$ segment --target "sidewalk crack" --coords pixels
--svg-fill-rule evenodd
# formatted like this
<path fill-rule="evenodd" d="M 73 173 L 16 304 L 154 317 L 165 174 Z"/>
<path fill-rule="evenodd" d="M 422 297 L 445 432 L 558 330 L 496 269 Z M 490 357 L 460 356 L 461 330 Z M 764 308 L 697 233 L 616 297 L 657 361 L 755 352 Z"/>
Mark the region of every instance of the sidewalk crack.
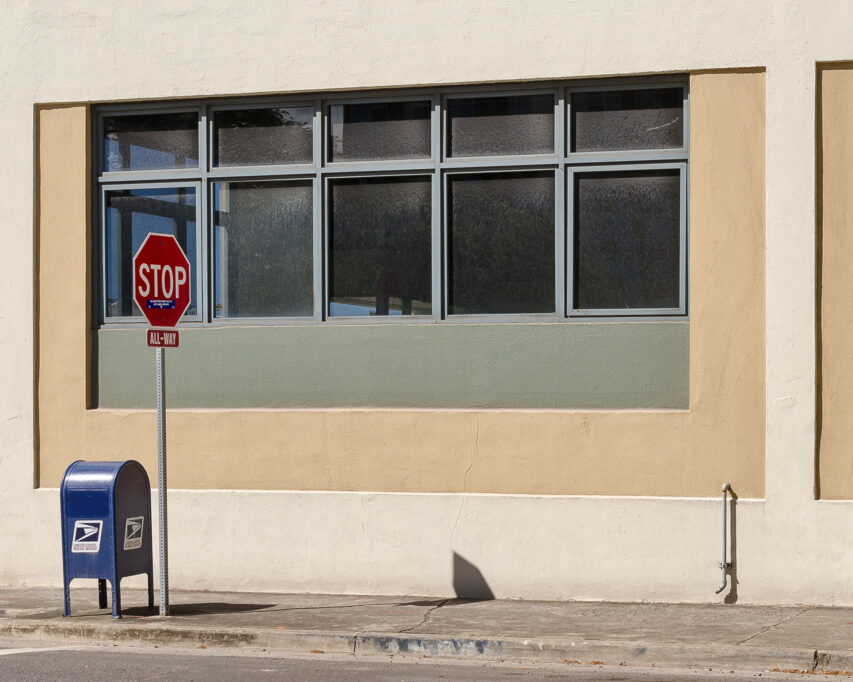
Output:
<path fill-rule="evenodd" d="M 811 607 L 807 607 L 777 622 L 766 627 L 760 631 L 741 641 L 740 641 L 735 645 L 740 645 L 752 640 L 781 625 L 811 610 Z"/>
<path fill-rule="evenodd" d="M 409 633 L 423 626 L 427 623 L 433 612 L 444 606 L 452 600 L 448 598 L 440 601 L 438 604 L 428 609 L 425 613 L 421 621 L 415 625 L 407 628 L 403 628 L 398 631 L 401 633 Z"/>

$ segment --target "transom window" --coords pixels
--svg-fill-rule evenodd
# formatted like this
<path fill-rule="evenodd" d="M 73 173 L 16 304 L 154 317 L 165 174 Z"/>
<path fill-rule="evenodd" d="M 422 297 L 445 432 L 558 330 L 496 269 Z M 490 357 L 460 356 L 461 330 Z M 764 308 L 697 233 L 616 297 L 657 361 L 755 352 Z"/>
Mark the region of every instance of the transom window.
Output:
<path fill-rule="evenodd" d="M 184 321 L 201 325 L 276 322 L 526 321 L 568 321 L 581 318 L 684 316 L 687 311 L 687 83 L 656 80 L 558 84 L 550 87 L 457 89 L 322 98 L 194 101 L 184 105 L 102 108 L 96 118 L 100 321 L 105 324 L 142 322 L 131 295 L 131 258 L 149 232 L 175 234 L 191 262 L 193 298 Z"/>

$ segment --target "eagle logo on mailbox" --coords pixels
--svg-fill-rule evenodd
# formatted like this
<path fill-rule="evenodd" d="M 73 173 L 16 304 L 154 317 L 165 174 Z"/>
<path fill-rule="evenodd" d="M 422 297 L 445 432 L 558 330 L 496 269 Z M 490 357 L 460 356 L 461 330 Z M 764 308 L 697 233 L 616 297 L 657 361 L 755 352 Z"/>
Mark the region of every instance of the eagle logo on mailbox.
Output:
<path fill-rule="evenodd" d="M 126 518 L 126 523 L 124 543 L 124 550 L 129 550 L 141 548 L 142 544 L 144 516 Z"/>
<path fill-rule="evenodd" d="M 103 520 L 76 520 L 73 530 L 71 553 L 98 553 L 100 546 Z"/>

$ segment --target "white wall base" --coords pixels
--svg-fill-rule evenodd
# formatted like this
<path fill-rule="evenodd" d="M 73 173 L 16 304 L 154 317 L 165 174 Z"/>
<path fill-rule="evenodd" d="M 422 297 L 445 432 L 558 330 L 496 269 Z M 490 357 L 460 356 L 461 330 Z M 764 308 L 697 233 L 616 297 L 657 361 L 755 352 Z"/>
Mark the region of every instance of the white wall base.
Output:
<path fill-rule="evenodd" d="M 495 597 L 524 599 L 695 602 L 721 602 L 727 597 L 741 603 L 853 605 L 853 502 L 809 502 L 786 508 L 759 500 L 736 501 L 734 549 L 736 592 L 713 593 L 720 583 L 721 535 L 721 500 L 709 499 L 315 492 L 181 491 L 169 493 L 170 581 L 172 588 L 221 590 L 445 596 L 462 593 L 484 589 L 476 570 Z M 0 556 L 2 582 L 13 585 L 62 585 L 58 490 L 32 490 L 26 524 L 4 534 L 2 546 L 20 548 Z M 156 492 L 152 506 L 156 517 Z"/>

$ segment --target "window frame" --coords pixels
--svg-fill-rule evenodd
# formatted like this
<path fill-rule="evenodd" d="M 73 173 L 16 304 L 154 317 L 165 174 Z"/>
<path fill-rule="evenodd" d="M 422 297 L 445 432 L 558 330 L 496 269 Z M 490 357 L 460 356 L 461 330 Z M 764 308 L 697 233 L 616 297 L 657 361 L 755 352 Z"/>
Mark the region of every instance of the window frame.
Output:
<path fill-rule="evenodd" d="M 433 136 L 435 132 L 434 119 L 436 115 L 436 94 L 431 92 L 425 92 L 421 94 L 397 95 L 389 94 L 381 96 L 366 96 L 362 93 L 349 96 L 337 96 L 323 100 L 321 114 L 324 120 L 323 127 L 323 147 L 321 159 L 321 167 L 329 170 L 338 169 L 344 173 L 348 169 L 364 167 L 368 169 L 387 170 L 417 168 L 433 166 L 436 158 Z M 425 157 L 393 160 L 389 159 L 358 160 L 352 161 L 334 161 L 329 158 L 329 141 L 331 137 L 331 119 L 330 110 L 332 106 L 394 103 L 399 102 L 430 102 L 430 154 Z"/>
<path fill-rule="evenodd" d="M 207 148 L 202 137 L 203 107 L 196 105 L 157 106 L 153 104 L 132 108 L 117 106 L 100 108 L 97 117 L 97 135 L 96 140 L 97 148 L 95 172 L 105 167 L 104 148 L 104 118 L 128 117 L 143 114 L 168 114 L 197 112 L 198 150 L 199 155 L 197 168 L 179 168 L 167 169 L 115 171 L 103 171 L 96 177 L 100 182 L 159 181 L 163 180 L 196 178 L 205 166 Z"/>
<path fill-rule="evenodd" d="M 188 326 L 206 327 L 329 324 L 583 323 L 593 320 L 632 321 L 688 320 L 689 281 L 689 83 L 686 75 L 623 78 L 606 78 L 571 81 L 489 84 L 391 90 L 240 97 L 198 98 L 182 102 L 113 104 L 95 107 L 92 128 L 94 140 L 93 191 L 97 210 L 93 227 L 97 265 L 93 270 L 93 323 L 99 328 L 137 327 L 145 318 L 106 317 L 105 192 L 112 189 L 197 186 L 197 315 L 181 321 Z M 555 308 L 553 313 L 448 315 L 448 180 L 455 174 L 552 170 L 555 183 L 554 259 L 555 271 Z M 680 224 L 679 307 L 672 309 L 577 309 L 573 308 L 574 175 L 581 172 L 666 169 L 680 169 Z M 329 316 L 328 291 L 329 180 L 340 178 L 401 176 L 429 176 L 431 180 L 431 243 L 432 315 L 410 316 Z M 215 318 L 213 258 L 213 182 L 312 180 L 313 210 L 313 317 Z M 571 98 L 575 92 L 640 90 L 679 87 L 683 94 L 683 147 L 677 149 L 570 152 Z M 453 99 L 554 94 L 554 153 L 455 157 L 448 155 L 448 102 Z M 331 105 L 356 104 L 394 101 L 430 101 L 430 157 L 421 159 L 328 161 Z M 314 107 L 312 163 L 241 166 L 214 166 L 214 111 L 296 107 Z M 196 111 L 198 116 L 199 168 L 104 172 L 104 117 L 180 112 Z"/>
<path fill-rule="evenodd" d="M 329 312 L 331 301 L 329 297 L 329 276 L 331 269 L 330 262 L 331 254 L 329 248 L 330 241 L 329 230 L 331 225 L 330 212 L 330 192 L 329 185 L 336 180 L 382 178 L 428 178 L 431 186 L 431 196 L 434 200 L 436 177 L 432 171 L 399 170 L 394 172 L 381 170 L 372 173 L 352 170 L 323 175 L 323 182 L 323 284 L 323 323 L 329 324 L 413 324 L 434 323 L 440 319 L 437 313 L 437 301 L 431 300 L 432 312 L 428 315 L 349 316 L 343 315 L 332 316 Z M 433 225 L 434 220 L 431 220 L 431 238 L 430 242 L 431 258 L 434 263 L 436 246 Z M 431 280 L 435 278 L 434 265 L 431 269 Z M 433 295 L 435 290 L 435 281 L 431 282 Z"/>
<path fill-rule="evenodd" d="M 206 248 L 206 257 L 209 265 L 208 284 L 208 298 L 206 312 L 206 326 L 263 326 L 278 325 L 285 320 L 287 325 L 300 324 L 312 324 L 318 321 L 317 300 L 318 275 L 316 265 L 317 236 L 316 232 L 318 203 L 318 184 L 313 174 L 303 172 L 274 177 L 264 176 L 230 176 L 226 178 L 210 177 L 207 181 L 207 212 L 209 227 L 205 235 L 208 241 Z M 228 183 L 273 183 L 277 182 L 288 183 L 306 181 L 311 182 L 312 196 L 312 283 L 313 307 L 311 315 L 297 316 L 250 316 L 216 317 L 216 293 L 215 250 L 216 246 L 213 231 L 215 227 L 215 196 L 214 185 Z"/>
<path fill-rule="evenodd" d="M 509 158 L 523 160 L 530 163 L 554 161 L 560 158 L 560 154 L 563 125 L 560 115 L 562 96 L 561 88 L 532 88 L 513 90 L 506 90 L 494 89 L 462 92 L 442 95 L 441 102 L 441 162 L 444 167 L 456 167 L 457 164 L 467 162 L 481 162 L 489 165 L 494 164 L 501 164 L 502 160 Z M 454 156 L 449 153 L 450 133 L 450 120 L 448 104 L 451 100 L 470 99 L 482 99 L 498 97 L 514 97 L 544 95 L 553 93 L 554 119 L 554 142 L 552 153 L 499 155 L 463 156 Z"/>
<path fill-rule="evenodd" d="M 313 108 L 312 138 L 316 138 L 320 100 L 313 98 L 285 102 L 269 99 L 228 104 L 211 104 L 206 107 L 206 124 L 205 131 L 208 154 L 207 175 L 212 178 L 223 176 L 230 178 L 242 175 L 253 177 L 268 175 L 278 176 L 289 171 L 295 174 L 302 173 L 313 173 L 316 169 L 316 139 L 313 140 L 312 159 L 310 163 L 298 164 L 268 164 L 237 166 L 221 165 L 215 163 L 215 128 L 214 113 L 224 111 L 255 110 L 278 108 Z"/>
<path fill-rule="evenodd" d="M 561 292 L 564 286 L 560 279 L 560 273 L 565 270 L 561 266 L 561 259 L 559 255 L 561 226 L 559 202 L 557 198 L 560 193 L 560 181 L 555 164 L 541 163 L 536 165 L 512 166 L 497 168 L 491 166 L 445 169 L 442 178 L 443 205 L 442 228 L 442 239 L 445 246 L 450 243 L 450 202 L 446 200 L 450 194 L 448 186 L 452 177 L 479 174 L 492 174 L 496 175 L 544 172 L 554 172 L 555 213 L 554 217 L 555 235 L 554 253 L 555 269 L 555 288 L 554 293 L 555 309 L 554 313 L 453 314 L 449 312 L 450 281 L 449 268 L 449 250 L 445 247 L 442 254 L 443 260 L 442 268 L 443 278 L 445 283 L 442 302 L 444 313 L 444 322 L 469 323 L 473 321 L 481 321 L 485 318 L 495 322 L 513 322 L 521 320 L 528 322 L 549 322 L 561 320 L 560 310 Z"/>
<path fill-rule="evenodd" d="M 566 240 L 566 256 L 567 272 L 573 272 L 575 235 L 576 235 L 574 216 L 575 176 L 595 173 L 599 174 L 664 170 L 678 170 L 680 186 L 679 199 L 680 203 L 679 208 L 680 228 L 679 233 L 679 295 L 680 305 L 675 308 L 574 308 L 574 277 L 566 277 L 566 297 L 567 315 L 588 318 L 603 317 L 622 318 L 626 317 L 669 316 L 686 314 L 687 276 L 687 231 L 686 227 L 687 211 L 687 162 L 673 162 L 659 163 L 617 164 L 602 164 L 567 168 L 565 194 L 567 206 L 567 214 L 573 218 L 568 221 Z"/>
<path fill-rule="evenodd" d="M 628 162 L 636 160 L 647 161 L 687 160 L 689 153 L 689 88 L 687 82 L 648 79 L 641 82 L 635 82 L 617 87 L 607 87 L 603 80 L 581 85 L 567 85 L 565 91 L 564 154 L 568 163 L 593 163 L 601 161 Z M 610 91 L 623 91 L 661 89 L 677 89 L 681 89 L 683 110 L 683 143 L 681 147 L 658 149 L 633 149 L 590 152 L 573 152 L 570 148 L 571 143 L 572 103 L 572 95 L 576 93 Z"/>

